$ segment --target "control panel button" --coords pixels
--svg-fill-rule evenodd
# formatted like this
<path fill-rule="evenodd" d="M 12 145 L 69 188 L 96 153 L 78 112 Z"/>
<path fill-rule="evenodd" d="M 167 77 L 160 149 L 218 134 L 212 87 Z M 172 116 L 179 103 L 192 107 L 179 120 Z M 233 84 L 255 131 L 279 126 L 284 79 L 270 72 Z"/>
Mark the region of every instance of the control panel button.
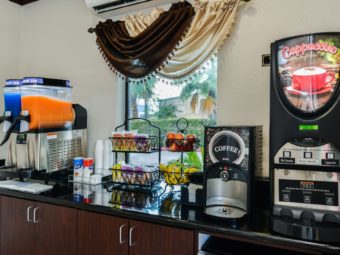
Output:
<path fill-rule="evenodd" d="M 291 152 L 289 151 L 283 151 L 283 157 L 286 158 L 291 158 Z"/>
<path fill-rule="evenodd" d="M 311 202 L 311 196 L 307 195 L 305 195 L 304 197 L 303 195 L 304 203 L 306 203 L 310 204 Z"/>
<path fill-rule="evenodd" d="M 331 213 L 325 213 L 322 219 L 322 222 L 330 223 L 334 223 L 336 224 L 338 223 L 338 219 L 336 215 Z"/>
<path fill-rule="evenodd" d="M 326 153 L 326 159 L 335 159 L 335 153 Z"/>
<path fill-rule="evenodd" d="M 304 158 L 310 159 L 311 157 L 312 159 L 312 152 L 304 152 Z"/>
<path fill-rule="evenodd" d="M 303 211 L 300 216 L 301 222 L 304 225 L 309 226 L 313 226 L 315 221 L 315 216 L 313 212 L 309 211 Z"/>

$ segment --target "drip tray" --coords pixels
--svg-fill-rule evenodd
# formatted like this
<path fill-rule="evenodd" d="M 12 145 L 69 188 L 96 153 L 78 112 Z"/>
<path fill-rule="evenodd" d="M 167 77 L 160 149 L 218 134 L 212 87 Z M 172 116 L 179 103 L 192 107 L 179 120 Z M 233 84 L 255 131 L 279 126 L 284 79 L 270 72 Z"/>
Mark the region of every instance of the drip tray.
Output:
<path fill-rule="evenodd" d="M 226 218 L 231 219 L 239 219 L 245 216 L 247 212 L 245 210 L 238 208 L 230 206 L 220 205 L 215 205 L 217 206 L 207 206 L 205 209 L 204 213 L 211 216 Z"/>

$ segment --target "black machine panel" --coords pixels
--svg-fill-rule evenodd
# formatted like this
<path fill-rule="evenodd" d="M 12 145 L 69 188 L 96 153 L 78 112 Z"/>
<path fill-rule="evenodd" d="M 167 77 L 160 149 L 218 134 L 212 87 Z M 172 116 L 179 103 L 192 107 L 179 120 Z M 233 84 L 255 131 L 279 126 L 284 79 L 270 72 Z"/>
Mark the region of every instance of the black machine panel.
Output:
<path fill-rule="evenodd" d="M 271 109 L 270 122 L 271 137 L 270 141 L 273 154 L 284 144 L 299 138 L 321 138 L 328 142 L 331 142 L 335 147 L 340 148 L 340 137 L 335 133 L 330 130 L 340 125 L 340 107 L 338 107 L 339 93 L 340 52 L 337 47 L 340 47 L 340 33 L 323 33 L 298 36 L 280 40 L 272 44 L 272 64 L 271 81 L 270 104 Z"/>
<path fill-rule="evenodd" d="M 315 33 L 281 39 L 271 44 L 271 76 L 270 99 L 270 171 L 272 187 L 273 221 L 273 231 L 303 239 L 319 241 L 333 241 L 326 235 L 310 235 L 296 234 L 304 231 L 306 224 L 306 215 L 319 225 L 310 225 L 311 231 L 316 232 L 325 228 L 334 232 L 337 228 L 339 238 L 335 240 L 340 241 L 340 214 L 337 209 L 339 205 L 339 192 L 340 152 L 340 137 L 338 131 L 340 127 L 339 81 L 340 77 L 340 33 Z M 329 217 L 335 218 L 336 229 L 323 224 Z M 293 235 L 291 230 L 293 226 L 296 230 Z"/>

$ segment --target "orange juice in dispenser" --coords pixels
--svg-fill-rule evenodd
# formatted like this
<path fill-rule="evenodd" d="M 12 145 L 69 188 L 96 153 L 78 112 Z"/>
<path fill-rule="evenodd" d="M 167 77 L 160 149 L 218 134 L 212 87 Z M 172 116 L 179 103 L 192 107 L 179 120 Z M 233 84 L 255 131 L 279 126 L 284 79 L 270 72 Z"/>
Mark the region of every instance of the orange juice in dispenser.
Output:
<path fill-rule="evenodd" d="M 69 81 L 65 80 L 50 79 L 44 78 L 27 77 L 23 79 L 22 86 L 21 108 L 22 110 L 21 115 L 29 115 L 30 119 L 28 125 L 28 130 L 37 129 L 62 128 L 73 126 L 74 118 L 74 113 L 71 100 L 72 90 Z"/>

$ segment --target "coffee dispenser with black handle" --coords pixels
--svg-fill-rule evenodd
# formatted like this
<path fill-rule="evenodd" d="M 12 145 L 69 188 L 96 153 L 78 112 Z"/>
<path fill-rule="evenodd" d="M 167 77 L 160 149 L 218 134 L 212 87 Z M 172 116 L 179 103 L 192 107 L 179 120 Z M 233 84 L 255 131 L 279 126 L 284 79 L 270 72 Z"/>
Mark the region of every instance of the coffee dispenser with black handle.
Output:
<path fill-rule="evenodd" d="M 206 201 L 205 214 L 217 217 L 221 217 L 233 219 L 243 218 L 247 213 L 247 197 L 248 189 L 247 185 L 248 181 L 248 177 L 247 173 L 235 164 L 231 163 L 218 162 L 210 166 L 206 171 L 205 185 L 206 189 Z"/>
<path fill-rule="evenodd" d="M 262 176 L 262 126 L 230 126 L 228 127 L 206 127 L 205 132 L 204 163 L 204 180 L 205 206 L 204 213 L 208 216 L 217 219 L 223 219 L 231 221 L 236 221 L 245 219 L 248 215 L 252 214 L 254 210 L 253 198 L 254 194 L 254 182 L 255 176 Z"/>

